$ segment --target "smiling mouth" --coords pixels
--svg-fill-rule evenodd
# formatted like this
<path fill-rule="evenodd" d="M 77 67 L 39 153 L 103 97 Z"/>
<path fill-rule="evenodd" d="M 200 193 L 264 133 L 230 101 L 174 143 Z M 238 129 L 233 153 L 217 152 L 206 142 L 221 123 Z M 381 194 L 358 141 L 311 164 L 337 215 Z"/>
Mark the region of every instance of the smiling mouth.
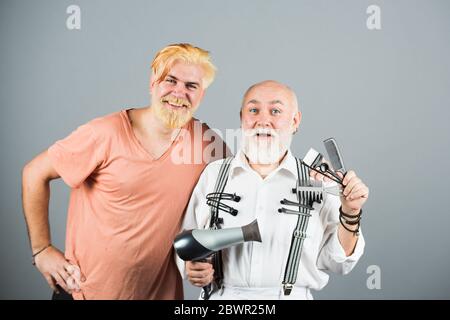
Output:
<path fill-rule="evenodd" d="M 179 109 L 186 108 L 186 109 L 190 107 L 186 102 L 181 99 L 173 99 L 163 98 L 162 97 L 161 102 L 166 103 L 171 107 L 174 109 Z"/>
<path fill-rule="evenodd" d="M 176 109 L 187 109 L 187 106 L 185 105 L 177 105 L 167 102 L 166 102 L 171 108 Z"/>
<path fill-rule="evenodd" d="M 268 133 L 256 133 L 256 136 L 259 137 L 272 137 L 272 134 Z"/>

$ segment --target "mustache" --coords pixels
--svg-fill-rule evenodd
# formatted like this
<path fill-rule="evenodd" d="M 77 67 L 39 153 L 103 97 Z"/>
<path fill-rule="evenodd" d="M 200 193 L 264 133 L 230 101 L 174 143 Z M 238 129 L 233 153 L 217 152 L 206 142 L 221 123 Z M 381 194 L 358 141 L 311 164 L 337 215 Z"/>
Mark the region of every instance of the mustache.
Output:
<path fill-rule="evenodd" d="M 169 95 L 161 98 L 161 102 L 163 103 L 167 103 L 166 102 L 176 106 L 182 107 L 191 108 L 191 103 L 187 100 L 182 98 L 178 98 L 171 95 Z"/>
<path fill-rule="evenodd" d="M 268 128 L 255 128 L 257 129 L 252 129 L 244 130 L 244 135 L 248 137 L 257 137 L 261 136 L 274 137 L 276 138 L 279 137 L 279 133 L 276 130 Z"/>

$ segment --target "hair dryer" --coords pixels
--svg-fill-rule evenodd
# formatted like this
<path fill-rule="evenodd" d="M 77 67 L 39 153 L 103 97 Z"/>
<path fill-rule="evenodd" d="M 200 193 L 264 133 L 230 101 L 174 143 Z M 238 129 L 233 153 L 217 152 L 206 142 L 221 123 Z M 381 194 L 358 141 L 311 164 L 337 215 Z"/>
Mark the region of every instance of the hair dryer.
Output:
<path fill-rule="evenodd" d="M 179 257 L 184 261 L 201 260 L 222 249 L 227 248 L 240 243 L 251 241 L 256 241 L 261 242 L 261 238 L 258 226 L 257 220 L 255 220 L 247 225 L 240 227 L 220 229 L 196 229 L 185 231 L 177 236 L 174 241 L 174 247 Z"/>

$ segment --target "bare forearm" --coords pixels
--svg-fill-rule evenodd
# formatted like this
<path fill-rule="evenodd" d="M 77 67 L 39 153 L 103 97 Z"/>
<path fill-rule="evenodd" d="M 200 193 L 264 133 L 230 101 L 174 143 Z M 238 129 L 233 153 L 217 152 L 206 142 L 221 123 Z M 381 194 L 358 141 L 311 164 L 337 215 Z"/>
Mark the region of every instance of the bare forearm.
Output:
<path fill-rule="evenodd" d="M 49 244 L 51 240 L 49 226 L 48 214 L 50 191 L 50 181 L 59 177 L 59 176 L 52 166 L 46 150 L 40 154 L 24 167 L 22 178 L 22 196 L 24 213 L 33 253 Z"/>
<path fill-rule="evenodd" d="M 338 233 L 338 237 L 341 244 L 346 254 L 346 256 L 350 256 L 353 252 L 357 242 L 358 238 L 358 236 L 357 236 L 352 233 L 348 231 L 341 225 L 339 225 Z M 348 228 L 352 230 L 356 230 L 356 226 L 347 226 Z"/>
<path fill-rule="evenodd" d="M 25 169 L 23 177 L 23 207 L 32 250 L 34 252 L 49 244 L 51 240 L 50 235 L 48 216 L 48 212 L 50 191 L 49 182 L 38 178 L 29 170 Z"/>

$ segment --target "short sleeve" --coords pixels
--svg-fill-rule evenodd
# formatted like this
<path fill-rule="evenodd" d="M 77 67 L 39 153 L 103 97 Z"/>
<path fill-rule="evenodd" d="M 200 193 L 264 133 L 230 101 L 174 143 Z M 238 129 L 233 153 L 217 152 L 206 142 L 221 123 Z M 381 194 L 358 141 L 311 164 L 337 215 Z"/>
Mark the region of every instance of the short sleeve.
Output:
<path fill-rule="evenodd" d="M 68 136 L 65 138 L 54 143 L 48 150 L 48 154 L 51 162 L 54 168 L 64 181 L 68 185 L 73 188 L 77 188 L 100 164 L 98 153 L 99 147 L 97 143 L 94 130 L 88 123 L 79 127 Z"/>

